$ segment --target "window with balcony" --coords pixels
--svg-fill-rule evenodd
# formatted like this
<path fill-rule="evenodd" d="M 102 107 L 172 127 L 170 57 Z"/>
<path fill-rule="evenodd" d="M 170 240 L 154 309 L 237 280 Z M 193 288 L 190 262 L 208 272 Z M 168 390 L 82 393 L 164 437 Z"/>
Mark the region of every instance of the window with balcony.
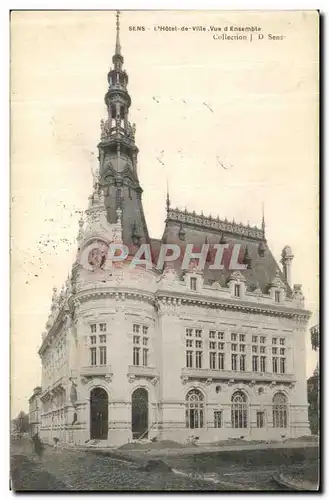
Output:
<path fill-rule="evenodd" d="M 94 366 L 97 364 L 97 352 L 96 347 L 92 347 L 91 349 L 90 347 L 90 363 L 93 367 Z"/>
<path fill-rule="evenodd" d="M 238 391 L 233 394 L 231 402 L 231 422 L 232 428 L 247 428 L 248 424 L 248 406 L 247 397 L 245 393 L 241 391 Z"/>
<path fill-rule="evenodd" d="M 222 419 L 222 415 L 223 417 L 222 411 L 214 411 L 214 428 L 222 428 L 223 421 Z"/>
<path fill-rule="evenodd" d="M 196 389 L 191 389 L 188 393 L 186 397 L 186 401 L 185 405 L 186 409 L 186 427 L 191 429 L 202 428 L 204 427 L 204 397 L 200 390 Z"/>
<path fill-rule="evenodd" d="M 99 324 L 91 324 L 90 327 L 91 333 L 94 333 L 89 338 L 89 343 L 94 347 L 90 347 L 90 366 L 107 365 L 107 350 L 106 345 L 100 345 L 102 344 L 106 344 L 107 337 L 105 333 L 106 331 L 106 323 L 101 323 Z"/>
<path fill-rule="evenodd" d="M 272 406 L 273 410 L 273 427 L 278 428 L 286 428 L 288 421 L 288 406 L 287 397 L 282 393 L 276 393 L 273 398 Z"/>
<path fill-rule="evenodd" d="M 140 348 L 138 347 L 133 347 L 133 365 L 135 366 L 139 366 L 140 364 Z"/>
<path fill-rule="evenodd" d="M 107 364 L 106 353 L 106 348 L 107 347 L 103 346 L 99 348 L 100 356 L 100 365 L 105 365 Z"/>

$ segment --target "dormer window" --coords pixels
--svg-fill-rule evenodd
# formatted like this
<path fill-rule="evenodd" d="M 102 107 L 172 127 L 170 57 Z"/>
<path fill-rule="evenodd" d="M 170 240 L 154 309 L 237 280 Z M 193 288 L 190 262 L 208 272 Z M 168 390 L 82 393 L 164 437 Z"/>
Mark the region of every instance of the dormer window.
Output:
<path fill-rule="evenodd" d="M 275 302 L 280 302 L 280 291 L 275 291 Z"/>
<path fill-rule="evenodd" d="M 236 297 L 240 297 L 241 285 L 239 284 L 235 284 L 234 287 L 234 296 Z"/>
<path fill-rule="evenodd" d="M 192 291 L 196 291 L 197 287 L 197 278 L 193 277 L 194 278 L 190 278 L 190 288 Z"/>

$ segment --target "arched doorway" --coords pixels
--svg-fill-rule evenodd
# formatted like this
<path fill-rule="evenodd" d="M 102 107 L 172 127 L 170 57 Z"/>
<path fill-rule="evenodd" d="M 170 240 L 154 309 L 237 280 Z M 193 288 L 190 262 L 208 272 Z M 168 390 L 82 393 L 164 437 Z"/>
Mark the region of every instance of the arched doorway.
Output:
<path fill-rule="evenodd" d="M 138 388 L 133 392 L 132 397 L 132 429 L 133 439 L 138 439 L 142 437 L 146 439 L 148 436 L 148 391 L 143 388 Z"/>
<path fill-rule="evenodd" d="M 108 436 L 108 395 L 106 391 L 99 387 L 92 390 L 90 394 L 90 439 L 102 439 L 106 440 Z"/>

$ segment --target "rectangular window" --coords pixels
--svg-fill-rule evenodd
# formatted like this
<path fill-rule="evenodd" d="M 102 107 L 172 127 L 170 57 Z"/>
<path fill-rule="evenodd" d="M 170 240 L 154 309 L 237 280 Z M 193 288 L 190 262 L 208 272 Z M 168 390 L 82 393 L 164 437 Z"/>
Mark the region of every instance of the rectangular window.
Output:
<path fill-rule="evenodd" d="M 272 344 L 275 345 L 277 344 L 277 338 L 273 337 L 272 340 Z"/>
<path fill-rule="evenodd" d="M 197 285 L 197 279 L 195 278 L 190 278 L 190 288 L 192 291 L 196 291 Z"/>
<path fill-rule="evenodd" d="M 193 330 L 191 329 L 186 329 L 186 336 L 191 337 L 193 334 Z"/>
<path fill-rule="evenodd" d="M 220 350 L 224 350 L 224 343 L 218 343 L 218 349 Z"/>
<path fill-rule="evenodd" d="M 99 338 L 100 343 L 106 343 L 106 335 L 100 335 Z"/>
<path fill-rule="evenodd" d="M 237 339 L 237 334 L 233 333 L 231 333 L 231 341 L 236 341 Z"/>
<path fill-rule="evenodd" d="M 237 344 L 231 344 L 231 350 L 233 351 L 237 351 Z"/>
<path fill-rule="evenodd" d="M 209 355 L 209 363 L 210 369 L 216 369 L 216 353 L 214 352 L 210 352 Z"/>
<path fill-rule="evenodd" d="M 280 291 L 275 291 L 275 300 L 276 302 L 280 302 Z"/>
<path fill-rule="evenodd" d="M 140 341 L 140 340 L 139 336 L 133 336 L 133 344 L 138 345 L 139 345 Z"/>
<path fill-rule="evenodd" d="M 264 373 L 265 371 L 266 373 L 266 358 L 265 356 L 261 356 L 260 359 L 260 371 Z"/>
<path fill-rule="evenodd" d="M 211 339 L 215 339 L 216 332 L 214 331 L 210 331 L 209 334 L 209 338 Z"/>
<path fill-rule="evenodd" d="M 140 329 L 140 325 L 138 325 L 134 324 L 133 327 L 133 333 L 137 333 L 139 334 Z"/>
<path fill-rule="evenodd" d="M 90 325 L 91 333 L 96 333 L 96 324 L 92 324 Z"/>
<path fill-rule="evenodd" d="M 284 356 L 285 354 L 285 348 L 280 348 L 280 355 Z"/>
<path fill-rule="evenodd" d="M 186 351 L 186 365 L 188 368 L 192 368 L 193 366 L 193 351 Z"/>
<path fill-rule="evenodd" d="M 273 373 L 278 373 L 278 359 L 277 357 L 273 357 L 272 360 L 272 365 Z"/>
<path fill-rule="evenodd" d="M 99 323 L 99 331 L 102 332 L 106 332 L 106 325 L 105 323 L 101 323 L 100 325 Z"/>
<path fill-rule="evenodd" d="M 201 349 L 202 347 L 202 341 L 198 340 L 196 340 L 195 343 L 195 347 Z"/>
<path fill-rule="evenodd" d="M 245 342 L 245 335 L 244 334 L 240 334 L 239 337 L 239 341 L 241 342 Z"/>
<path fill-rule="evenodd" d="M 187 339 L 186 342 L 186 347 L 191 347 L 189 348 L 193 347 L 193 340 L 189 339 Z"/>
<path fill-rule="evenodd" d="M 257 414 L 257 428 L 263 428 L 265 425 L 265 417 L 264 412 L 258 411 Z"/>
<path fill-rule="evenodd" d="M 144 348 L 143 349 L 143 366 L 148 366 L 148 349 Z"/>
<path fill-rule="evenodd" d="M 280 338 L 280 345 L 285 345 L 285 339 L 284 338 Z"/>
<path fill-rule="evenodd" d="M 265 353 L 266 351 L 266 350 L 265 346 L 260 346 L 260 353 Z"/>
<path fill-rule="evenodd" d="M 209 349 L 215 350 L 216 348 L 216 342 L 209 342 Z"/>
<path fill-rule="evenodd" d="M 240 352 L 245 352 L 245 344 L 240 344 Z"/>
<path fill-rule="evenodd" d="M 258 356 L 252 356 L 252 371 L 257 372 L 258 372 Z"/>
<path fill-rule="evenodd" d="M 148 327 L 147 326 L 143 326 L 143 335 L 147 335 L 148 333 Z"/>
<path fill-rule="evenodd" d="M 221 428 L 222 426 L 222 411 L 214 411 L 214 428 Z"/>
<path fill-rule="evenodd" d="M 286 362 L 285 358 L 280 358 L 280 373 L 283 374 L 286 372 Z"/>
<path fill-rule="evenodd" d="M 245 371 L 246 367 L 245 358 L 247 357 L 244 355 L 240 355 L 240 371 Z"/>
<path fill-rule="evenodd" d="M 253 343 L 257 343 L 258 341 L 258 336 L 253 335 L 252 337 L 252 341 Z"/>
<path fill-rule="evenodd" d="M 147 337 L 143 337 L 142 342 L 144 346 L 147 346 L 148 344 L 148 338 Z"/>
<path fill-rule="evenodd" d="M 106 351 L 106 347 L 104 346 L 103 346 L 99 348 L 100 358 L 100 365 L 106 365 L 107 361 Z"/>
<path fill-rule="evenodd" d="M 93 367 L 94 366 L 97 364 L 97 358 L 96 347 L 92 347 L 91 349 L 90 347 L 90 363 Z"/>
<path fill-rule="evenodd" d="M 218 332 L 218 339 L 220 340 L 224 340 L 224 332 Z"/>
<path fill-rule="evenodd" d="M 218 369 L 220 370 L 224 370 L 224 353 L 219 353 L 218 356 Z"/>
<path fill-rule="evenodd" d="M 277 355 L 278 351 L 278 349 L 279 348 L 275 347 L 273 348 L 272 349 L 272 354 Z"/>
<path fill-rule="evenodd" d="M 198 329 L 196 329 L 195 332 L 195 337 L 199 337 L 199 339 L 202 335 L 202 330 Z"/>
<path fill-rule="evenodd" d="M 235 371 L 237 370 L 237 356 L 236 354 L 232 354 L 231 356 L 231 360 L 232 370 Z"/>
<path fill-rule="evenodd" d="M 140 364 L 140 358 L 139 354 L 140 352 L 140 348 L 138 347 L 134 347 L 133 350 L 133 365 L 135 366 L 139 366 Z"/>
<path fill-rule="evenodd" d="M 92 344 L 96 344 L 96 336 L 94 335 L 92 336 L 90 336 L 90 343 Z"/>
<path fill-rule="evenodd" d="M 266 344 L 266 337 L 264 336 L 260 336 L 260 343 L 264 344 L 265 342 Z"/>
<path fill-rule="evenodd" d="M 240 297 L 240 286 L 239 284 L 235 284 L 234 287 L 234 296 L 236 297 Z"/>
<path fill-rule="evenodd" d="M 195 352 L 196 368 L 202 368 L 202 351 L 197 351 Z"/>

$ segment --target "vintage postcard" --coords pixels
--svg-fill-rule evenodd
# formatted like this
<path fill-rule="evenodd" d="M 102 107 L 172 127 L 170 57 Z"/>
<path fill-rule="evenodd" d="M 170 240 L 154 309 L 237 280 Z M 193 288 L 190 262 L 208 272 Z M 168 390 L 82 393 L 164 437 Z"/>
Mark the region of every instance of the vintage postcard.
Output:
<path fill-rule="evenodd" d="M 319 16 L 318 11 L 71 11 L 12 11 L 11 16 L 11 486 L 13 491 L 122 491 L 252 491 L 317 490 L 319 486 L 319 299 L 318 295 L 319 147 Z"/>

